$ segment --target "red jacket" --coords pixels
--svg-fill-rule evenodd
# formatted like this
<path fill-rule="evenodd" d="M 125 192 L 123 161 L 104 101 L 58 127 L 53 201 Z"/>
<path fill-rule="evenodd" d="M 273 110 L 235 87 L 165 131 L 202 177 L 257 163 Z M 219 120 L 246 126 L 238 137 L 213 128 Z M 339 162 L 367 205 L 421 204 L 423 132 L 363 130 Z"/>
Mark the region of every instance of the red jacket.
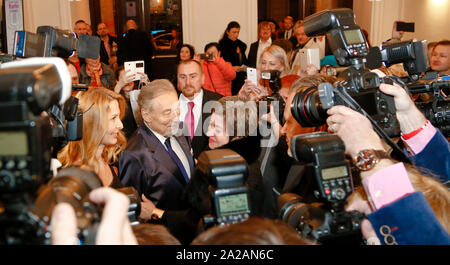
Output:
<path fill-rule="evenodd" d="M 204 60 L 202 64 L 203 71 L 205 76 L 205 81 L 203 85 L 203 88 L 220 94 L 224 96 L 232 96 L 232 80 L 234 80 L 236 76 L 236 72 L 233 69 L 231 63 L 225 61 L 222 57 L 218 57 L 213 63 L 209 63 L 208 61 Z"/>

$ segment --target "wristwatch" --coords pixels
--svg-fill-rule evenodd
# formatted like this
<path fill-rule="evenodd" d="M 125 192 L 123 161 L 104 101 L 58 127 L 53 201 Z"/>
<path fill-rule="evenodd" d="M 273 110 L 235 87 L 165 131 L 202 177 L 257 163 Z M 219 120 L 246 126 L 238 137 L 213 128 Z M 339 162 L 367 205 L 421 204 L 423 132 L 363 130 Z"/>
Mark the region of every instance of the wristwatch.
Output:
<path fill-rule="evenodd" d="M 366 150 L 361 150 L 356 156 L 354 159 L 354 163 L 357 168 L 361 171 L 366 171 L 370 170 L 375 167 L 376 164 L 382 159 L 386 158 L 390 158 L 389 154 L 386 151 L 382 150 L 364 149 Z"/>

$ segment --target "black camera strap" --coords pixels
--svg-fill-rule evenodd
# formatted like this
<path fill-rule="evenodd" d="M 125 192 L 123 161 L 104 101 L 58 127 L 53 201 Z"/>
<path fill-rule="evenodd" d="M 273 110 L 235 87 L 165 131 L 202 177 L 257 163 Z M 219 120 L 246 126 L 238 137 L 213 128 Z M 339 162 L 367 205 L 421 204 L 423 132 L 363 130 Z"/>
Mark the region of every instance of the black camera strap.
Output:
<path fill-rule="evenodd" d="M 356 102 L 345 90 L 338 81 L 338 85 L 340 89 L 335 89 L 334 93 L 338 94 L 344 102 L 354 110 L 362 114 L 367 118 L 368 118 L 372 125 L 375 131 L 387 144 L 393 148 L 393 152 L 395 150 L 399 157 L 397 158 L 402 162 L 408 162 L 409 164 L 409 159 L 400 147 L 393 141 L 391 139 L 384 131 L 384 130 L 380 128 L 375 120 Z"/>
<path fill-rule="evenodd" d="M 217 93 L 217 91 L 214 85 L 211 74 L 210 73 L 208 64 L 206 62 L 206 67 L 208 72 L 208 76 L 209 76 L 211 83 L 215 93 Z"/>

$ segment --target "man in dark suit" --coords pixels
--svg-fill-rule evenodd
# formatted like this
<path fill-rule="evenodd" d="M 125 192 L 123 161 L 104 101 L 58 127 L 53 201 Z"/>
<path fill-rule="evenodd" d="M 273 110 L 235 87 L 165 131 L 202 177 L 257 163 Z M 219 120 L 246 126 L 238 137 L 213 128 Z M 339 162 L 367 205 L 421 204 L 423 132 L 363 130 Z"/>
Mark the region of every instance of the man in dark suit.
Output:
<path fill-rule="evenodd" d="M 286 16 L 284 19 L 284 28 L 286 29 L 279 34 L 279 38 L 286 39 L 288 40 L 293 36 L 294 32 L 293 28 L 294 24 L 294 20 L 293 17 L 289 16 Z"/>
<path fill-rule="evenodd" d="M 141 111 L 143 122 L 137 131 L 129 141 L 126 149 L 120 159 L 119 172 L 122 183 L 126 186 L 132 186 L 139 192 L 140 196 L 145 195 L 157 208 L 165 211 L 170 210 L 182 210 L 186 208 L 185 202 L 181 198 L 183 190 L 190 178 L 194 169 L 194 162 L 189 144 L 185 137 L 174 136 L 179 126 L 179 110 L 177 93 L 170 81 L 166 80 L 156 80 L 142 88 L 138 100 Z"/>
<path fill-rule="evenodd" d="M 259 64 L 259 58 L 263 52 L 265 48 L 269 47 L 272 43 L 270 22 L 266 21 L 263 21 L 258 24 L 258 32 L 259 40 L 251 44 L 248 57 L 248 66 L 256 68 Z"/>
<path fill-rule="evenodd" d="M 218 100 L 223 96 L 217 93 L 201 88 L 204 81 L 204 76 L 201 64 L 194 60 L 188 60 L 180 63 L 178 67 L 178 89 L 181 93 L 179 97 L 180 109 L 180 120 L 184 123 L 183 130 L 186 137 L 191 143 L 194 158 L 198 158 L 201 152 L 207 149 L 209 140 L 205 133 L 209 125 L 209 119 L 207 119 L 210 115 L 213 102 Z"/>
<path fill-rule="evenodd" d="M 97 25 L 97 34 L 100 38 L 102 42 L 101 41 L 100 50 L 100 61 L 105 64 L 109 65 L 112 67 L 117 61 L 117 56 L 116 58 L 115 53 L 113 50 L 114 45 L 117 45 L 118 41 L 116 37 L 111 36 L 107 27 L 105 23 L 101 22 Z"/>
<path fill-rule="evenodd" d="M 126 25 L 127 33 L 119 42 L 117 54 L 117 59 L 119 67 L 124 64 L 124 62 L 130 61 L 134 61 L 143 60 L 145 64 L 145 72 L 150 78 L 150 73 L 151 61 L 153 54 L 154 47 L 151 39 L 151 35 L 146 33 L 142 31 L 138 31 L 138 26 L 134 20 L 127 20 Z"/>

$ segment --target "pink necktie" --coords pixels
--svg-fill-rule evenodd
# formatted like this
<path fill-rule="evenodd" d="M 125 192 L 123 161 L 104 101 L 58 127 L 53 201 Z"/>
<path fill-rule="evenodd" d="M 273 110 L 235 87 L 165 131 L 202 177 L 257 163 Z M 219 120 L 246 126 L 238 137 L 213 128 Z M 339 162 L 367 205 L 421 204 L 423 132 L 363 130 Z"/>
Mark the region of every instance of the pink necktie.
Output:
<path fill-rule="evenodd" d="M 193 111 L 194 106 L 194 102 L 188 102 L 188 111 L 185 117 L 185 123 L 188 127 L 190 134 L 190 140 L 192 141 L 194 134 L 195 123 Z"/>

